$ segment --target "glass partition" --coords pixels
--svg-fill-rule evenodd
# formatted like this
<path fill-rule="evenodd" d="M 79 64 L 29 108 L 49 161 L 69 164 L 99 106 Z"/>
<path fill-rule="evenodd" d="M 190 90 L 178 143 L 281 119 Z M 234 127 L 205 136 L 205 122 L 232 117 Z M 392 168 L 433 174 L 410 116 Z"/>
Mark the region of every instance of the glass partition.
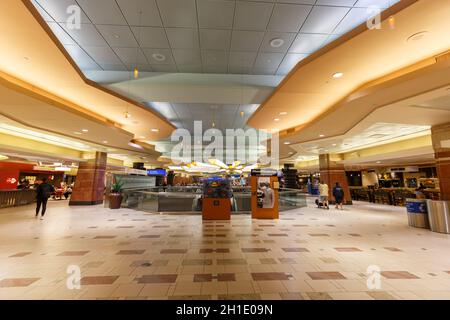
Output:
<path fill-rule="evenodd" d="M 202 186 L 170 186 L 162 187 L 149 188 L 144 190 L 125 190 L 123 206 L 147 212 L 158 213 L 201 213 L 202 209 Z M 300 191 L 295 189 L 279 189 L 279 210 L 284 211 L 306 207 L 306 193 Z M 233 213 L 251 214 L 251 187 L 233 187 L 233 197 L 230 199 Z"/>

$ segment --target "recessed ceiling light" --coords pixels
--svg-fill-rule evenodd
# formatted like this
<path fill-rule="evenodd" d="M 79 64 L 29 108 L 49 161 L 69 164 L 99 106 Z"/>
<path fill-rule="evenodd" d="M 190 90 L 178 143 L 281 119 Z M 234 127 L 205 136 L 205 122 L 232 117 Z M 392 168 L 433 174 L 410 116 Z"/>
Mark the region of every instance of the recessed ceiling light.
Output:
<path fill-rule="evenodd" d="M 121 37 L 117 34 L 112 35 L 114 36 L 114 38 L 118 39 Z"/>
<path fill-rule="evenodd" d="M 324 134 L 320 134 L 319 137 L 321 137 L 321 138 L 326 136 Z"/>
<path fill-rule="evenodd" d="M 166 56 L 160 53 L 155 53 L 153 54 L 152 55 L 153 59 L 155 59 L 157 61 L 161 62 L 166 60 Z"/>
<path fill-rule="evenodd" d="M 90 131 L 87 129 L 82 129 L 81 131 L 86 133 Z"/>
<path fill-rule="evenodd" d="M 290 142 L 289 141 L 285 141 L 284 144 L 286 145 L 290 145 Z"/>
<path fill-rule="evenodd" d="M 344 75 L 345 74 L 341 72 L 337 72 L 333 74 L 333 78 L 337 79 L 343 77 Z"/>
<path fill-rule="evenodd" d="M 80 132 L 74 132 L 74 134 L 79 135 L 83 134 Z"/>
<path fill-rule="evenodd" d="M 102 142 L 105 144 L 107 144 L 109 142 L 105 140 L 105 141 Z"/>
<path fill-rule="evenodd" d="M 293 152 L 289 152 L 289 155 L 293 155 L 295 153 Z"/>
<path fill-rule="evenodd" d="M 281 120 L 279 118 L 275 118 L 274 121 L 277 122 Z"/>
<path fill-rule="evenodd" d="M 286 115 L 289 113 L 287 112 L 280 112 L 279 115 L 282 116 Z"/>
<path fill-rule="evenodd" d="M 333 144 L 332 146 L 337 146 L 337 144 Z"/>
<path fill-rule="evenodd" d="M 285 41 L 283 39 L 279 38 L 275 38 L 270 41 L 270 46 L 274 48 L 279 48 L 283 45 Z"/>
<path fill-rule="evenodd" d="M 380 164 L 381 164 L 381 161 L 378 161 L 375 163 Z"/>
<path fill-rule="evenodd" d="M 159 132 L 159 129 L 154 128 L 150 130 L 152 131 L 150 132 Z"/>

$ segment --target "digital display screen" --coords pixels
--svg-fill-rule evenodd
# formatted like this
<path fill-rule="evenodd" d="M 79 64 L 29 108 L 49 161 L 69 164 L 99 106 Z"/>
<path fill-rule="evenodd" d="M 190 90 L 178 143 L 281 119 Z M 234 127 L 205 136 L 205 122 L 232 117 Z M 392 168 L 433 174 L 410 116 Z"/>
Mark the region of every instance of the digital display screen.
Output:
<path fill-rule="evenodd" d="M 160 175 L 161 176 L 165 176 L 166 174 L 166 170 L 164 169 L 149 169 L 151 170 L 147 170 L 147 175 L 152 176 Z"/>

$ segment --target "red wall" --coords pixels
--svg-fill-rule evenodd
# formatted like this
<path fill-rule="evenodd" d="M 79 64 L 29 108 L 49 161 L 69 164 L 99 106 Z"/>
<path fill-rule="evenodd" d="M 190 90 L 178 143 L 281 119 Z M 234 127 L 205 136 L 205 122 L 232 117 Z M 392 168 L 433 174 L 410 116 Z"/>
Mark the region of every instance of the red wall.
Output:
<path fill-rule="evenodd" d="M 37 173 L 53 175 L 59 174 L 53 172 L 37 171 L 33 170 L 35 164 L 29 164 L 10 162 L 0 162 L 0 190 L 11 189 L 16 189 L 19 181 L 19 176 L 21 172 L 32 173 Z"/>
<path fill-rule="evenodd" d="M 17 187 L 20 171 L 33 171 L 33 164 L 28 164 L 8 162 L 0 162 L 0 190 L 9 189 L 16 189 Z M 15 179 L 17 181 L 11 181 L 11 179 Z"/>

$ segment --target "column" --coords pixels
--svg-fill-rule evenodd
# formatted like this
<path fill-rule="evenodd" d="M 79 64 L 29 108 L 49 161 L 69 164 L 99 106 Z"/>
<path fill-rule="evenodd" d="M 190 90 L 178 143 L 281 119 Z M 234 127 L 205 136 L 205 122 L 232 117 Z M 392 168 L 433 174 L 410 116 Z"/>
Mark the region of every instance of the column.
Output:
<path fill-rule="evenodd" d="M 332 195 L 332 191 L 334 186 L 336 182 L 339 182 L 341 186 L 344 190 L 346 204 L 351 205 L 352 203 L 351 195 L 344 166 L 345 165 L 338 164 L 337 159 L 333 159 L 330 154 L 320 154 L 319 159 L 320 179 L 329 186 L 329 197 L 330 203 L 334 203 L 334 198 Z"/>
<path fill-rule="evenodd" d="M 102 152 L 96 152 L 95 158 L 80 163 L 75 184 L 69 205 L 95 205 L 103 203 L 105 183 L 105 177 L 107 158 L 107 154 Z"/>
<path fill-rule="evenodd" d="M 432 138 L 433 146 L 435 154 L 437 173 L 439 179 L 440 189 L 440 196 L 442 200 L 450 201 L 450 123 L 436 126 L 432 126 Z"/>

